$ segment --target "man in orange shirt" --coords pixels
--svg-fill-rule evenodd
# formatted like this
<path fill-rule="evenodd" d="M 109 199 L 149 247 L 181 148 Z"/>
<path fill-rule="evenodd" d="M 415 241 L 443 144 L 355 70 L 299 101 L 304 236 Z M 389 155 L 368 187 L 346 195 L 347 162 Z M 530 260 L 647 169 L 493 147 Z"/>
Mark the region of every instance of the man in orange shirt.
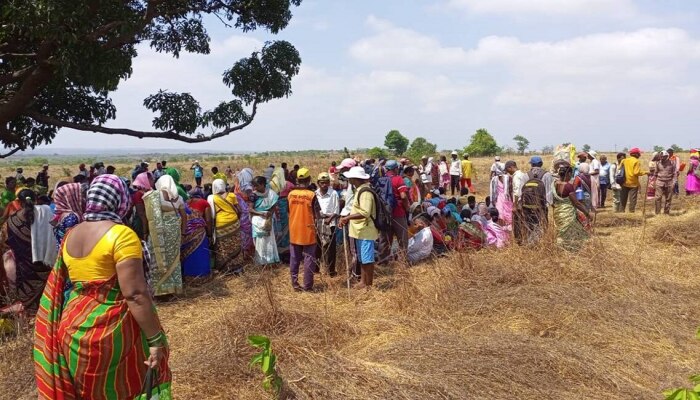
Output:
<path fill-rule="evenodd" d="M 318 268 L 316 256 L 316 233 L 314 228 L 316 219 L 320 218 L 320 209 L 318 201 L 314 192 L 308 188 L 311 180 L 310 171 L 306 168 L 299 168 L 296 175 L 297 185 L 288 195 L 289 211 L 290 255 L 290 270 L 292 286 L 296 291 L 313 291 L 313 276 Z M 299 268 L 303 258 L 304 264 L 304 277 L 303 288 L 299 285 L 298 280 Z"/>

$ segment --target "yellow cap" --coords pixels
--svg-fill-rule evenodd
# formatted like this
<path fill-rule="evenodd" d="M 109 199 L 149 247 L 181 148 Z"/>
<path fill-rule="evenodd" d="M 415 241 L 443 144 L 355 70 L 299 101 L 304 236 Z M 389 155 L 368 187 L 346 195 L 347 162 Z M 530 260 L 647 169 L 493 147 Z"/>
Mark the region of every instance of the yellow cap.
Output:
<path fill-rule="evenodd" d="M 310 178 L 310 172 L 308 168 L 300 168 L 297 172 L 297 179 L 301 179 L 301 180 Z"/>
<path fill-rule="evenodd" d="M 327 172 L 323 172 L 319 174 L 317 178 L 317 181 L 331 181 L 330 176 Z"/>

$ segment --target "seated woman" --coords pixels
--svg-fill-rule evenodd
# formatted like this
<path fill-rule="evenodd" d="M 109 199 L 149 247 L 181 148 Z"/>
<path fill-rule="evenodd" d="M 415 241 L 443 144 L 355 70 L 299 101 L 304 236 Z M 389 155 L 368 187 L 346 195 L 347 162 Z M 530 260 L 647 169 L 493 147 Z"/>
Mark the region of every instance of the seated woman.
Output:
<path fill-rule="evenodd" d="M 471 249 L 478 250 L 485 246 L 486 240 L 486 234 L 480 223 L 472 221 L 472 212 L 468 209 L 463 209 L 460 214 L 462 221 L 459 226 L 459 230 L 455 247 L 458 251 Z"/>
<path fill-rule="evenodd" d="M 61 256 L 51 272 L 36 320 L 34 351 L 35 374 L 40 399 L 139 399 L 149 366 L 157 371 L 157 391 L 161 398 L 171 398 L 170 387 L 171 375 L 167 362 L 168 355 L 167 342 L 148 291 L 142 264 L 142 247 L 137 235 L 121 221 L 131 207 L 126 185 L 115 175 L 101 175 L 96 177 L 87 193 L 87 203 L 84 221 L 70 231 L 65 239 Z"/>
<path fill-rule="evenodd" d="M 241 212 L 236 195 L 227 191 L 225 181 L 218 179 L 212 183 L 213 194 L 209 196 L 208 201 L 213 216 L 214 226 L 215 255 L 216 259 L 215 268 L 220 271 L 224 272 L 241 273 L 243 269 L 241 257 L 242 253 L 239 216 Z"/>
<path fill-rule="evenodd" d="M 414 236 L 409 239 L 407 253 L 407 258 L 410 264 L 415 264 L 430 257 L 433 250 L 433 236 L 430 228 L 431 224 L 429 216 L 426 214 L 419 214 L 413 221 L 412 225 L 416 228 L 417 232 Z"/>
<path fill-rule="evenodd" d="M 431 223 L 430 227 L 433 238 L 433 249 L 436 254 L 442 254 L 448 252 L 448 244 L 444 234 L 444 220 L 441 224 L 441 215 L 440 210 L 435 207 L 429 207 L 426 213 L 429 218 Z"/>
<path fill-rule="evenodd" d="M 36 206 L 37 195 L 29 189 L 23 189 L 18 194 L 17 200 L 21 206 L 20 210 L 10 215 L 8 219 L 3 226 L 1 243 L 5 269 L 9 284 L 8 291 L 12 302 L 16 301 L 21 304 L 21 308 L 28 316 L 33 316 L 39 307 L 39 302 L 52 266 L 56 259 L 57 251 L 56 243 L 51 224 L 53 214 L 48 205 Z"/>
<path fill-rule="evenodd" d="M 559 181 L 555 184 L 553 211 L 555 225 L 557 229 L 557 244 L 567 250 L 573 251 L 577 250 L 589 238 L 589 233 L 586 227 L 587 222 L 590 218 L 590 214 L 586 206 L 577 199 L 574 186 L 570 182 L 573 170 L 569 164 L 560 166 L 558 173 L 559 177 Z"/>
<path fill-rule="evenodd" d="M 499 223 L 500 218 L 498 210 L 494 208 L 489 211 L 491 219 L 487 222 L 490 230 L 494 232 L 495 236 L 495 243 L 492 243 L 498 248 L 502 248 L 508 245 L 509 240 L 510 236 L 509 232 L 503 227 Z"/>

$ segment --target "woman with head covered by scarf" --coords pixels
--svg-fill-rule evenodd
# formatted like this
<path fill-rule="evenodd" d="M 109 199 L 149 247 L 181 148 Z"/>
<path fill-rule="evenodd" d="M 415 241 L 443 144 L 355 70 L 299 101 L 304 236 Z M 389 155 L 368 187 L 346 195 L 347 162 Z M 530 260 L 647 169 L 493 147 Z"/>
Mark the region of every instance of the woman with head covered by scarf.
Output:
<path fill-rule="evenodd" d="M 152 270 L 153 287 L 156 296 L 182 293 L 182 276 L 180 255 L 181 241 L 181 234 L 187 230 L 187 217 L 185 211 L 185 202 L 179 195 L 179 189 L 171 175 L 164 175 L 155 183 L 155 190 L 149 192 L 143 197 L 149 229 L 148 243 L 149 249 L 155 260 L 155 266 Z"/>
<path fill-rule="evenodd" d="M 137 176 L 132 184 L 132 186 L 135 190 L 131 197 L 133 205 L 133 210 L 131 220 L 131 226 L 137 234 L 141 240 L 147 239 L 149 231 L 148 223 L 145 206 L 143 198 L 145 194 L 153 190 L 154 184 L 154 180 L 153 175 L 149 172 L 143 172 Z"/>
<path fill-rule="evenodd" d="M 237 196 L 233 193 L 227 192 L 225 183 L 222 179 L 213 180 L 212 187 L 213 194 L 208 197 L 208 201 L 212 213 L 215 229 L 214 239 L 215 245 L 216 269 L 225 272 L 230 272 L 239 273 L 243 270 L 241 257 L 242 253 L 239 216 L 241 213 Z"/>
<path fill-rule="evenodd" d="M 171 398 L 170 388 L 171 376 L 167 361 L 168 355 L 167 341 L 148 290 L 142 265 L 142 247 L 137 235 L 122 222 L 131 205 L 126 185 L 115 175 L 103 175 L 96 177 L 87 193 L 87 203 L 83 221 L 67 234 L 58 261 L 51 271 L 37 316 L 34 350 L 35 375 L 40 399 L 133 399 L 139 397 L 149 366 L 157 372 L 156 390 L 162 398 Z"/>
<path fill-rule="evenodd" d="M 52 225 L 57 244 L 60 245 L 67 231 L 82 222 L 83 214 L 85 210 L 85 191 L 84 186 L 78 183 L 71 183 L 58 187 L 55 191 L 53 197 L 55 205 L 54 217 L 51 223 Z"/>
<path fill-rule="evenodd" d="M 210 242 L 213 231 L 213 218 L 210 205 L 204 197 L 204 193 L 199 187 L 190 192 L 186 210 L 187 218 L 187 226 L 182 236 L 181 253 L 181 257 L 183 265 L 183 273 L 185 277 L 204 277 L 209 275 L 211 271 L 210 252 Z"/>

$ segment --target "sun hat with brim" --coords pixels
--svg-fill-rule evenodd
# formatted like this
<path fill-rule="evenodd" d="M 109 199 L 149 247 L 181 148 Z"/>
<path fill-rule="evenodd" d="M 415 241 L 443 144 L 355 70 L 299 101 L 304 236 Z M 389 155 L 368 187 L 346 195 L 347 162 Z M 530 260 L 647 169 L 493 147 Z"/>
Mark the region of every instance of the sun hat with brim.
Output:
<path fill-rule="evenodd" d="M 587 153 L 591 156 L 591 157 L 596 158 L 598 154 L 597 153 L 596 151 L 592 150 Z"/>
<path fill-rule="evenodd" d="M 440 215 L 440 211 L 437 207 L 431 206 L 426 210 L 426 213 L 431 216 L 438 215 Z"/>
<path fill-rule="evenodd" d="M 398 162 L 395 160 L 390 160 L 386 162 L 385 167 L 386 169 L 391 170 L 397 169 L 399 166 Z"/>
<path fill-rule="evenodd" d="M 317 178 L 317 181 L 331 181 L 330 176 L 327 172 L 323 172 L 319 174 Z"/>
<path fill-rule="evenodd" d="M 340 167 L 343 168 L 347 168 L 349 169 L 355 167 L 357 164 L 355 160 L 351 158 L 346 158 L 340 163 Z"/>
<path fill-rule="evenodd" d="M 501 161 L 501 157 L 499 156 L 495 156 L 495 161 Z"/>
<path fill-rule="evenodd" d="M 454 151 L 450 154 L 453 155 L 458 155 L 458 152 L 456 151 Z"/>
<path fill-rule="evenodd" d="M 310 172 L 308 168 L 300 168 L 297 172 L 297 179 L 302 180 L 307 179 L 311 177 Z"/>
<path fill-rule="evenodd" d="M 635 147 L 635 148 L 630 149 L 629 153 L 632 154 L 639 154 L 641 155 L 642 153 L 640 149 Z"/>
<path fill-rule="evenodd" d="M 364 171 L 364 168 L 360 167 L 353 167 L 348 171 L 343 174 L 346 178 L 351 179 L 358 179 L 367 180 L 371 177 Z"/>

